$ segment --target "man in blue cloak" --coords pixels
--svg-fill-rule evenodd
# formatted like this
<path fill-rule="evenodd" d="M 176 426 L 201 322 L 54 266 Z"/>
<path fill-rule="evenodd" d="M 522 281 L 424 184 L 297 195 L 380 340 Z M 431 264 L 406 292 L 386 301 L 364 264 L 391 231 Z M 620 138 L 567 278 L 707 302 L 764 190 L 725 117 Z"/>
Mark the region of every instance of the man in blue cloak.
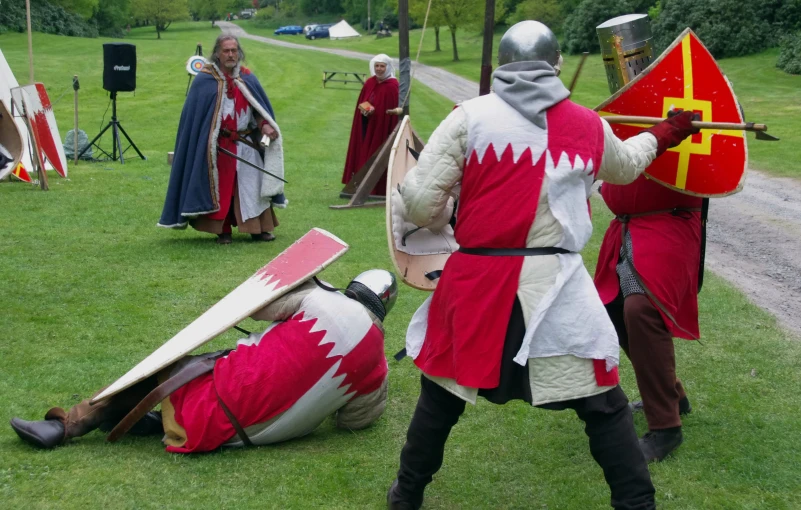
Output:
<path fill-rule="evenodd" d="M 232 243 L 232 226 L 236 225 L 240 233 L 249 233 L 254 241 L 271 241 L 275 239 L 273 231 L 278 224 L 273 208 L 286 206 L 287 202 L 283 194 L 283 182 L 274 176 L 284 177 L 282 140 L 270 101 L 257 78 L 241 64 L 245 56 L 236 37 L 224 34 L 217 38 L 210 61 L 196 77 L 186 99 L 179 124 L 170 179 L 163 211 L 157 226 L 184 230 L 188 224 L 197 230 L 217 234 L 217 244 Z M 263 135 L 270 140 L 267 144 L 259 143 Z"/>

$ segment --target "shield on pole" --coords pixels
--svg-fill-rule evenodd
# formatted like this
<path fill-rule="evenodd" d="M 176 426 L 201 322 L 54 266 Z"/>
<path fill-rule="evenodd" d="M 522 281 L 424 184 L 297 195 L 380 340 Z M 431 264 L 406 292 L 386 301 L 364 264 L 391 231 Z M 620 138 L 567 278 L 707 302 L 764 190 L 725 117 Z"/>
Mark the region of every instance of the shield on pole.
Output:
<path fill-rule="evenodd" d="M 349 248 L 347 244 L 325 230 L 314 228 L 294 243 L 229 294 L 119 379 L 94 398 L 92 402 L 103 400 L 158 372 L 229 329 L 241 321 L 311 278 L 344 254 Z"/>
<path fill-rule="evenodd" d="M 398 274 L 404 283 L 419 290 L 433 291 L 436 287 L 438 277 L 451 253 L 458 250 L 459 246 L 455 239 L 453 229 L 449 224 L 436 234 L 425 228 L 420 228 L 404 219 L 404 207 L 399 189 L 408 171 L 415 167 L 417 162 L 412 150 L 414 147 L 413 134 L 409 116 L 405 116 L 402 121 L 391 149 L 388 167 L 386 213 L 387 235 L 390 255 Z"/>
<path fill-rule="evenodd" d="M 703 122 L 744 123 L 737 100 L 730 84 L 707 49 L 690 29 L 686 29 L 646 70 L 595 109 L 601 116 L 626 115 L 664 118 L 671 109 L 681 109 L 697 112 Z M 678 192 L 701 197 L 718 197 L 740 192 L 744 183 L 747 164 L 747 145 L 744 131 L 711 129 L 705 129 L 688 138 L 678 146 L 670 149 L 654 161 L 645 171 L 648 177 Z M 613 130 L 618 137 L 625 139 L 637 134 L 649 126 L 633 124 L 612 124 Z"/>
<path fill-rule="evenodd" d="M 11 90 L 12 96 L 16 104 L 22 104 L 29 125 L 36 149 L 36 155 L 42 168 L 46 168 L 46 163 L 50 163 L 60 176 L 67 177 L 67 165 L 62 143 L 50 100 L 43 84 L 38 83 L 19 87 Z"/>

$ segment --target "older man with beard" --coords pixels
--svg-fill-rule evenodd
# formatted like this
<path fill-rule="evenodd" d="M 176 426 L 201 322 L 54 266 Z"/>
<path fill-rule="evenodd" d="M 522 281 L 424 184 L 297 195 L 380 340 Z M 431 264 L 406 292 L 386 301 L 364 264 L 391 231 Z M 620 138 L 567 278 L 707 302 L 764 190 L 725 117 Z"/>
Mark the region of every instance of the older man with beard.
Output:
<path fill-rule="evenodd" d="M 185 102 L 178 130 L 171 175 L 164 207 L 158 227 L 184 229 L 188 224 L 197 230 L 217 234 L 218 244 L 231 244 L 232 228 L 235 224 L 240 232 L 249 233 L 254 241 L 273 241 L 275 237 L 272 232 L 278 224 L 273 208 L 287 205 L 283 189 L 283 157 L 282 141 L 271 104 L 258 79 L 241 63 L 245 56 L 236 37 L 222 34 L 215 43 L 212 59 L 196 77 Z M 258 142 L 263 135 L 272 141 L 264 147 Z"/>

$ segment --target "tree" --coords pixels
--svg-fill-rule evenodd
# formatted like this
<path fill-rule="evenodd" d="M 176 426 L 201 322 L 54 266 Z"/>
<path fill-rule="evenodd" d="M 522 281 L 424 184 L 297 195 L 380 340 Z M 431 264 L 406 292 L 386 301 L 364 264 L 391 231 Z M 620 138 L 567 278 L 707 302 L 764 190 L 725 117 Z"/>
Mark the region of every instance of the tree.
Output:
<path fill-rule="evenodd" d="M 215 21 L 223 19 L 228 11 L 233 10 L 233 4 L 231 0 L 189 0 L 189 9 L 196 19 L 211 21 L 213 26 Z"/>
<path fill-rule="evenodd" d="M 620 15 L 633 13 L 632 8 L 628 0 L 583 0 L 573 12 L 566 18 L 563 26 L 564 38 L 563 48 L 569 55 L 585 51 L 600 51 L 600 45 L 595 28 L 603 22 Z"/>
<path fill-rule="evenodd" d="M 557 0 L 524 0 L 518 3 L 513 13 L 509 17 L 508 22 L 511 24 L 526 20 L 536 20 L 546 25 L 552 29 L 558 29 L 560 24 L 564 18 L 562 8 Z"/>
<path fill-rule="evenodd" d="M 98 0 L 51 0 L 52 4 L 63 7 L 66 11 L 78 14 L 85 19 L 89 19 L 97 8 L 98 6 Z"/>
<path fill-rule="evenodd" d="M 157 38 L 160 39 L 160 33 L 168 28 L 172 22 L 189 18 L 189 13 L 187 0 L 132 0 L 131 7 L 131 12 L 136 19 L 152 23 L 156 28 L 157 34 Z"/>
<path fill-rule="evenodd" d="M 440 44 L 440 27 L 447 24 L 440 10 L 436 9 L 434 5 L 438 0 L 432 0 L 432 6 L 430 11 L 427 25 L 434 28 L 435 38 L 435 51 L 441 51 Z M 425 19 L 426 11 L 428 4 L 428 0 L 409 0 L 409 16 L 418 24 L 422 26 Z"/>

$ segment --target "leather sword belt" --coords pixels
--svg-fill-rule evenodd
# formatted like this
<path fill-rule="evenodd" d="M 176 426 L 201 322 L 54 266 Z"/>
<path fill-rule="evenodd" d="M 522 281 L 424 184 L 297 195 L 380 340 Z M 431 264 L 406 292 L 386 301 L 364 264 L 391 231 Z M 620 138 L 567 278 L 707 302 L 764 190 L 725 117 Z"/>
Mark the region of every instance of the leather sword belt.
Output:
<path fill-rule="evenodd" d="M 145 398 L 118 423 L 107 437 L 107 441 L 115 442 L 131 429 L 135 424 L 157 405 L 176 391 L 193 380 L 212 371 L 217 360 L 231 352 L 227 350 L 216 355 L 193 363 L 184 368 L 151 391 Z M 251 442 L 244 430 L 221 398 L 217 395 L 218 402 L 238 435 L 245 445 L 252 446 Z"/>
<path fill-rule="evenodd" d="M 227 138 L 236 142 L 240 142 L 244 144 L 249 146 L 254 149 L 259 150 L 259 147 L 247 137 L 256 130 L 250 129 L 242 131 L 233 131 L 226 128 L 220 128 L 220 137 Z"/>
<path fill-rule="evenodd" d="M 533 256 L 563 254 L 569 254 L 574 252 L 562 248 L 554 247 L 515 248 L 473 248 L 459 247 L 459 252 L 471 255 L 494 256 Z"/>

